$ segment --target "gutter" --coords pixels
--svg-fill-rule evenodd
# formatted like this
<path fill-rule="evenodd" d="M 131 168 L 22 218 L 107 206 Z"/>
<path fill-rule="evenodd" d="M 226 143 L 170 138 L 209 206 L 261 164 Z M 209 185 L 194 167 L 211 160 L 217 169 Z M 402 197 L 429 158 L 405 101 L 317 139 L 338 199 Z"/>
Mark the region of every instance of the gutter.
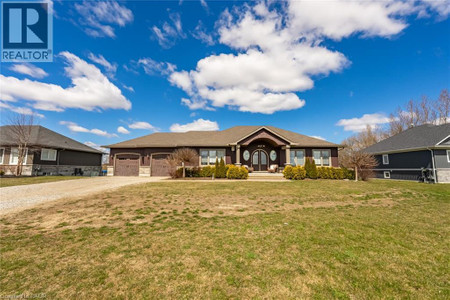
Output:
<path fill-rule="evenodd" d="M 432 149 L 428 148 L 427 148 L 431 153 L 432 164 L 433 174 L 434 183 L 437 183 L 436 176 L 435 160 L 434 151 Z"/>

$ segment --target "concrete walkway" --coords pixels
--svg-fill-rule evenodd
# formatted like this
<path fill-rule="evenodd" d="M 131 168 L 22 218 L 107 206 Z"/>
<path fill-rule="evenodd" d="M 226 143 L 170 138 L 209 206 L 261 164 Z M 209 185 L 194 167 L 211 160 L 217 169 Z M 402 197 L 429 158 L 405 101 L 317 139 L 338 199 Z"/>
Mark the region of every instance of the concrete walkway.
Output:
<path fill-rule="evenodd" d="M 19 211 L 30 208 L 36 205 L 64 198 L 73 198 L 115 189 L 124 186 L 149 182 L 156 182 L 165 179 L 164 177 L 94 177 L 88 178 L 51 182 L 27 185 L 15 186 L 0 188 L 0 215 Z"/>

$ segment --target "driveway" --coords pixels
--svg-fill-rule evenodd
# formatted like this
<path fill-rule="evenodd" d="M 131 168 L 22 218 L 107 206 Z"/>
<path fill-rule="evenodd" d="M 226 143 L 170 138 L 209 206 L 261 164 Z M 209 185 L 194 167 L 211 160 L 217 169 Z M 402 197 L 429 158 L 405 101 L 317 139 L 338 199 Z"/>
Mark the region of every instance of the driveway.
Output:
<path fill-rule="evenodd" d="M 0 188 L 0 215 L 27 209 L 39 204 L 48 202 L 64 198 L 70 198 L 84 196 L 104 191 L 116 189 L 128 185 L 145 183 L 150 182 L 156 182 L 165 179 L 164 177 L 95 177 L 89 178 L 44 183 Z"/>

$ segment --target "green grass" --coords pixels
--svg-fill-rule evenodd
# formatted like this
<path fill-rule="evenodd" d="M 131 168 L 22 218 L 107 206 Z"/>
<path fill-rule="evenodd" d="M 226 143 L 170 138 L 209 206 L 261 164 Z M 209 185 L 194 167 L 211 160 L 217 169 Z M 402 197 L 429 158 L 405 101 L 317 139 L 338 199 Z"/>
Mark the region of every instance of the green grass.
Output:
<path fill-rule="evenodd" d="M 84 178 L 83 177 L 77 176 L 40 176 L 36 177 L 17 177 L 19 178 L 11 177 L 0 177 L 0 187 L 7 187 L 11 186 L 24 185 L 41 183 L 59 181 Z"/>
<path fill-rule="evenodd" d="M 0 219 L 1 240 L 0 295 L 45 293 L 48 298 L 113 299 L 210 298 L 215 299 L 238 298 L 262 298 L 371 299 L 378 298 L 449 299 L 449 272 L 450 186 L 376 180 L 369 182 L 320 181 L 276 182 L 165 182 L 126 187 L 114 192 L 56 203 L 51 207 L 37 208 Z"/>

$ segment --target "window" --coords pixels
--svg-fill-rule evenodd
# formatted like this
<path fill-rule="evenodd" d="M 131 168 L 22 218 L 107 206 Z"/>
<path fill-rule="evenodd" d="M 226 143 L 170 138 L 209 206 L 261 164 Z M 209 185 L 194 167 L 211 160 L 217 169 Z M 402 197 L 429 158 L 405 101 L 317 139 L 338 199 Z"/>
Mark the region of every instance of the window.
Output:
<path fill-rule="evenodd" d="M 4 154 L 5 150 L 4 148 L 0 148 L 0 164 L 3 164 L 4 158 Z"/>
<path fill-rule="evenodd" d="M 390 176 L 390 172 L 388 171 L 384 171 L 384 178 L 386 179 L 390 179 L 391 177 Z"/>
<path fill-rule="evenodd" d="M 329 166 L 331 165 L 330 158 L 330 150 L 328 149 L 324 150 L 313 150 L 313 157 L 314 161 L 317 166 Z"/>
<path fill-rule="evenodd" d="M 448 150 L 446 151 L 447 155 L 447 159 L 450 164 L 450 150 Z"/>
<path fill-rule="evenodd" d="M 57 151 L 57 150 L 52 149 L 48 149 L 42 148 L 41 153 L 41 160 L 48 161 L 56 161 Z"/>
<path fill-rule="evenodd" d="M 291 165 L 298 166 L 304 165 L 304 156 L 305 158 L 304 152 L 305 154 L 304 150 L 300 150 L 292 149 L 290 152 L 290 161 Z"/>
<path fill-rule="evenodd" d="M 383 164 L 384 165 L 390 164 L 389 163 L 389 158 L 388 154 L 383 154 L 382 158 Z"/>
<path fill-rule="evenodd" d="M 217 159 L 219 162 L 222 157 L 225 161 L 225 150 L 223 149 L 216 149 L 218 150 L 212 149 L 203 149 L 200 151 L 201 161 L 201 165 L 214 165 Z"/>
<path fill-rule="evenodd" d="M 10 163 L 11 165 L 15 165 L 18 164 L 19 150 L 18 148 L 11 148 L 10 159 Z M 24 157 L 23 164 L 26 164 L 27 159 L 27 155 L 28 149 L 25 149 L 24 152 L 25 153 Z"/>

